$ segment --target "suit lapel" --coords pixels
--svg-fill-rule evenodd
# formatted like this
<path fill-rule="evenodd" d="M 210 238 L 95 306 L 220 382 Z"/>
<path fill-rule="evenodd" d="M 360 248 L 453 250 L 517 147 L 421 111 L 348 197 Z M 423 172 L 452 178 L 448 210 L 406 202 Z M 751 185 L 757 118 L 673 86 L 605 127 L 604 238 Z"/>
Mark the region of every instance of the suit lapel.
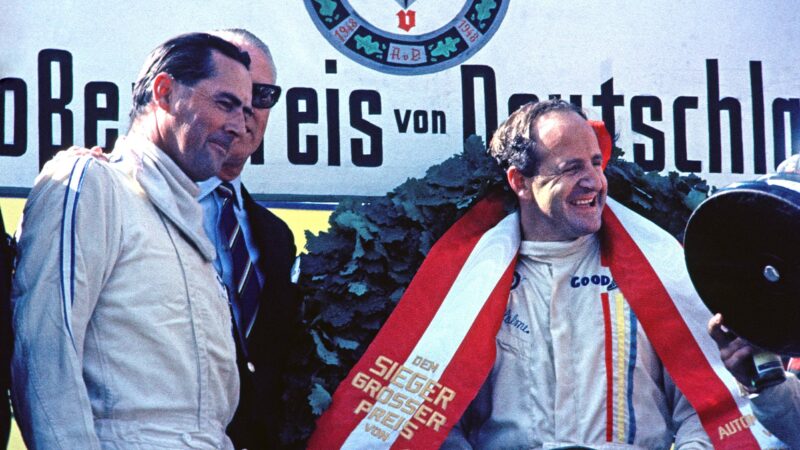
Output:
<path fill-rule="evenodd" d="M 270 257 L 270 250 L 268 241 L 271 234 L 271 225 L 268 221 L 264 208 L 258 204 L 251 196 L 243 184 L 241 189 L 244 206 L 249 222 L 251 233 L 259 252 L 258 268 L 265 279 L 265 289 L 270 289 L 266 286 L 269 285 L 271 280 L 270 262 L 273 258 Z"/>

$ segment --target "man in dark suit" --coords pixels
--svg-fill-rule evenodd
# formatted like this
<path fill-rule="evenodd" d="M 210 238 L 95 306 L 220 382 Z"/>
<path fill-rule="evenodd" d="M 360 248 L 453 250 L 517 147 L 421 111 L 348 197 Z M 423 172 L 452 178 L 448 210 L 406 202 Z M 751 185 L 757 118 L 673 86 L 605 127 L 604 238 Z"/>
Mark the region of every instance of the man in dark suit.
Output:
<path fill-rule="evenodd" d="M 217 249 L 216 269 L 228 288 L 233 312 L 241 386 L 240 402 L 234 418 L 228 429 L 228 433 L 237 449 L 269 449 L 281 447 L 279 433 L 283 418 L 282 394 L 284 390 L 283 375 L 290 341 L 296 338 L 300 318 L 299 303 L 291 276 L 296 250 L 292 233 L 283 221 L 255 201 L 241 183 L 240 175 L 247 160 L 258 147 L 263 139 L 271 108 L 279 98 L 280 88 L 275 85 L 276 71 L 269 49 L 262 41 L 247 31 L 238 29 L 215 32 L 219 36 L 236 45 L 251 56 L 251 75 L 253 82 L 253 114 L 246 118 L 246 134 L 235 143 L 217 177 L 200 183 L 200 202 L 204 210 L 204 228 Z M 243 258 L 255 269 L 252 275 L 237 266 Z M 246 245 L 236 246 L 239 234 Z M 230 236 L 226 225 L 233 229 Z"/>
<path fill-rule="evenodd" d="M 14 252 L 11 238 L 6 233 L 1 211 L 0 214 L 0 448 L 6 448 L 9 439 L 11 420 L 9 397 L 10 381 L 10 360 L 12 345 L 12 339 L 10 313 L 10 300 L 11 280 Z"/>

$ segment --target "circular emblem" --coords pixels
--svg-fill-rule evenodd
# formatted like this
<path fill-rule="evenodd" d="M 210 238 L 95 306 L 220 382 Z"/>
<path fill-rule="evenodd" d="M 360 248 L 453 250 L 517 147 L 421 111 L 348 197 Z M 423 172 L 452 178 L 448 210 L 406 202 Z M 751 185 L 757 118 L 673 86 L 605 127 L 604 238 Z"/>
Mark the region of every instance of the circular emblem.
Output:
<path fill-rule="evenodd" d="M 356 62 L 384 73 L 403 75 L 413 75 L 437 72 L 464 62 L 486 44 L 502 22 L 509 0 L 469 0 L 464 2 L 424 0 L 304 0 L 307 10 L 318 29 L 335 48 Z"/>

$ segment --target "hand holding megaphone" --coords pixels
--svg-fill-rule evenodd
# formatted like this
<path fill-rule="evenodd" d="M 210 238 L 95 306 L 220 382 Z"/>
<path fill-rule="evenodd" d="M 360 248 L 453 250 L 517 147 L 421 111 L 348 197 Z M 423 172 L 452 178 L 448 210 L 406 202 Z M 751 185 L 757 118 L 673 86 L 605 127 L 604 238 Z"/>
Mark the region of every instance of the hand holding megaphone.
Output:
<path fill-rule="evenodd" d="M 721 359 L 726 367 L 741 385 L 750 393 L 756 393 L 769 386 L 781 383 L 785 380 L 785 375 L 780 357 L 775 354 L 762 349 L 752 344 L 743 338 L 739 337 L 724 326 L 722 320 L 722 315 L 718 313 L 711 318 L 708 324 L 708 332 L 719 347 Z"/>

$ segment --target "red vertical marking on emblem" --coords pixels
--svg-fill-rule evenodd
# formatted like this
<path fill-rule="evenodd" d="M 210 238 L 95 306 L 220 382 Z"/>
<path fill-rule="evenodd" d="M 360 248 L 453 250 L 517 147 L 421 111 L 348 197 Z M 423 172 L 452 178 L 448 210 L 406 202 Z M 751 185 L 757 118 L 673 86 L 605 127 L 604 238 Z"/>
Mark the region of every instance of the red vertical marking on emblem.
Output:
<path fill-rule="evenodd" d="M 606 413 L 607 424 L 606 427 L 606 438 L 607 442 L 612 442 L 613 430 L 613 385 L 612 336 L 609 298 L 608 293 L 601 293 L 605 333 L 605 360 L 607 384 Z"/>
<path fill-rule="evenodd" d="M 398 28 L 408 32 L 416 25 L 415 20 L 415 11 L 413 10 L 403 11 L 405 10 L 401 10 L 396 13 L 398 19 Z"/>

